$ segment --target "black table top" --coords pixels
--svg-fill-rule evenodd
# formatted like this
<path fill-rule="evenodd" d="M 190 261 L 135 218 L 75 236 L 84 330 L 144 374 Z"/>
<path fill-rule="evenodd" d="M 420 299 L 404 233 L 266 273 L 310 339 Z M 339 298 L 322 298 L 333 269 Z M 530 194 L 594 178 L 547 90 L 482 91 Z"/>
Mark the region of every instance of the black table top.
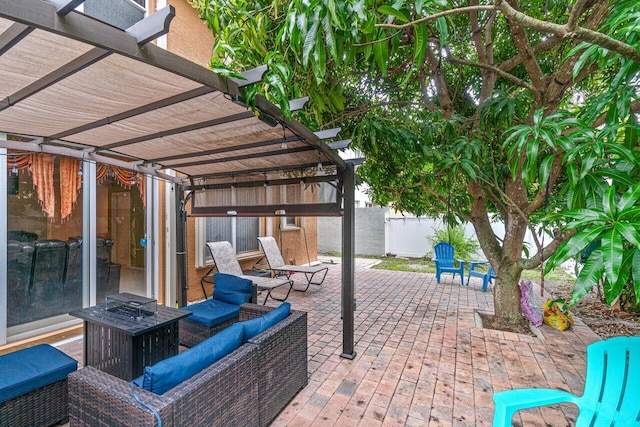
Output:
<path fill-rule="evenodd" d="M 139 317 L 130 313 L 130 307 L 125 307 L 116 299 L 108 299 L 107 302 L 98 304 L 97 305 L 78 310 L 71 311 L 69 314 L 89 322 L 106 326 L 132 336 L 137 336 L 179 320 L 191 314 L 189 311 L 177 309 L 160 305 L 153 306 L 156 312 L 151 312 L 142 308 L 144 314 Z M 119 294 L 127 296 L 131 294 Z"/>

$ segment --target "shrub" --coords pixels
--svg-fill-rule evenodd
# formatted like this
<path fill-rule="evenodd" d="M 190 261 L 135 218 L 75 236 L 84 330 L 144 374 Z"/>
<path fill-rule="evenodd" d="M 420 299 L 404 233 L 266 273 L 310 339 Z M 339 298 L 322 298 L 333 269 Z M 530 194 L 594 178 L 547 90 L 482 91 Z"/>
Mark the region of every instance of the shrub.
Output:
<path fill-rule="evenodd" d="M 464 260 L 468 260 L 476 254 L 480 248 L 478 242 L 474 239 L 467 238 L 464 233 L 464 229 L 460 226 L 456 226 L 449 229 L 439 229 L 435 231 L 434 236 L 428 238 L 428 239 L 432 246 L 440 242 L 447 242 L 454 246 L 455 250 L 455 257 Z"/>

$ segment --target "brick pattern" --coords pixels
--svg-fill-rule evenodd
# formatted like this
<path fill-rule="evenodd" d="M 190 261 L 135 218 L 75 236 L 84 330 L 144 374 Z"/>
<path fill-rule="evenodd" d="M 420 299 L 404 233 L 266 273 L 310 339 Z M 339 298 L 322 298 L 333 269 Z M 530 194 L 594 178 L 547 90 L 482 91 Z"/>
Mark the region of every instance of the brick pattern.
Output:
<path fill-rule="evenodd" d="M 600 339 L 578 319 L 573 329 L 562 333 L 545 326 L 540 327 L 540 337 L 516 334 L 481 328 L 476 319 L 475 310 L 493 312 L 493 291 L 481 292 L 481 280 L 472 278 L 470 286 L 461 286 L 447 275 L 439 286 L 432 274 L 383 271 L 368 268 L 374 261 L 356 259 L 356 271 L 355 360 L 339 358 L 342 348 L 342 321 L 340 317 L 340 288 L 341 266 L 337 258 L 322 286 L 313 286 L 306 292 L 293 292 L 289 298 L 293 308 L 308 311 L 309 383 L 275 419 L 272 426 L 490 426 L 493 418 L 493 392 L 507 389 L 527 387 L 552 387 L 581 394 L 584 382 L 586 345 Z M 577 410 L 568 404 L 518 412 L 514 418 L 514 425 L 539 426 L 575 425 Z M 81 354 L 81 341 L 60 346 L 74 356 Z"/>

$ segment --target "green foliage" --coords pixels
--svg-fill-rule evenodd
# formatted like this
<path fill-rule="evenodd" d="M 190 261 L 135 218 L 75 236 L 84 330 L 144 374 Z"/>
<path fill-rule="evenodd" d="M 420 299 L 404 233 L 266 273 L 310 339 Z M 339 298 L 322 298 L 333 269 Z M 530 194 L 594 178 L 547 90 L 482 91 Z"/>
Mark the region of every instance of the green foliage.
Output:
<path fill-rule="evenodd" d="M 640 255 L 636 256 L 638 227 L 636 185 L 640 180 L 637 113 L 640 105 L 640 63 L 597 41 L 580 41 L 577 34 L 556 37 L 507 18 L 503 11 L 483 10 L 462 13 L 456 9 L 470 4 L 440 0 L 233 0 L 191 0 L 216 38 L 212 68 L 231 75 L 267 63 L 270 68 L 262 83 L 247 88 L 247 99 L 260 92 L 288 113 L 288 100 L 309 95 L 310 101 L 296 118 L 312 129 L 342 127 L 340 138 L 350 138 L 367 159 L 357 172 L 370 186 L 373 201 L 419 215 L 449 215 L 450 223 L 469 221 L 482 230 L 480 243 L 488 257 L 508 268 L 526 269 L 540 264 L 539 257 L 522 258 L 521 250 L 524 228 L 546 222 L 559 230 L 552 247 L 565 240 L 548 265 L 556 265 L 594 242 L 601 243 L 581 268 L 574 293 L 574 302 L 598 280 L 606 278 L 605 295 L 610 302 L 623 291 L 626 278 L 633 281 L 637 294 L 640 274 Z M 603 11 L 601 2 L 588 2 L 577 22 L 618 43 L 640 52 L 640 4 L 635 0 L 612 0 Z M 517 6 L 532 20 L 565 25 L 570 12 L 566 3 L 535 0 Z M 490 233 L 489 213 L 517 229 L 504 240 Z M 517 281 L 499 282 L 517 293 Z M 401 29 L 380 26 L 410 23 Z M 415 20 L 441 13 L 437 19 Z M 527 37 L 514 37 L 515 30 Z M 545 249 L 545 258 L 554 251 Z"/>
<path fill-rule="evenodd" d="M 455 257 L 464 260 L 470 260 L 476 255 L 480 248 L 477 241 L 475 239 L 467 238 L 464 232 L 464 228 L 460 226 L 456 226 L 443 229 L 439 229 L 435 231 L 434 235 L 428 238 L 429 241 L 432 246 L 440 242 L 446 242 L 454 246 L 455 250 Z"/>

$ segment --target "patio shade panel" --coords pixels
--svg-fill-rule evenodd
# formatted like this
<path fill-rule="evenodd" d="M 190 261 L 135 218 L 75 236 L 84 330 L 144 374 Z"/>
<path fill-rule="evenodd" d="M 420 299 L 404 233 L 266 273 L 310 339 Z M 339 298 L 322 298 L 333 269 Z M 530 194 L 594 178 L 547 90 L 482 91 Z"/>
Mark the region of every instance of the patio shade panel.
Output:
<path fill-rule="evenodd" d="M 224 94 L 220 92 L 213 92 L 163 107 L 128 118 L 112 121 L 107 124 L 97 124 L 91 129 L 67 135 L 62 138 L 67 141 L 84 144 L 96 143 L 103 145 L 111 144 L 130 139 L 187 126 L 191 124 L 235 115 L 248 109 L 230 102 L 222 104 L 215 100 Z M 172 102 L 170 97 L 165 97 L 167 103 Z M 209 108 L 209 105 L 215 105 L 216 108 Z"/>
<path fill-rule="evenodd" d="M 54 5 L 42 0 L 0 0 L 0 101 L 0 133 L 15 134 L 32 141 L 18 142 L 14 139 L 0 140 L 0 146 L 16 152 L 42 152 L 109 164 L 169 180 L 187 187 L 202 177 L 230 177 L 234 180 L 281 171 L 302 171 L 321 163 L 343 171 L 345 162 L 311 131 L 299 123 L 285 117 L 277 106 L 259 96 L 250 110 L 241 101 L 245 94 L 236 81 L 221 76 L 148 42 L 140 42 L 131 34 L 75 11 L 59 16 Z M 253 191 L 257 203 L 266 202 L 266 198 Z M 178 173 L 176 177 L 161 170 L 170 168 Z"/>
<path fill-rule="evenodd" d="M 51 70 L 57 69 L 88 52 L 93 46 L 49 33 L 44 31 L 34 30 L 26 37 L 17 42 L 12 48 L 0 56 L 0 99 L 3 99 L 43 77 Z M 0 34 L 9 29 L 11 22 L 0 18 Z"/>

